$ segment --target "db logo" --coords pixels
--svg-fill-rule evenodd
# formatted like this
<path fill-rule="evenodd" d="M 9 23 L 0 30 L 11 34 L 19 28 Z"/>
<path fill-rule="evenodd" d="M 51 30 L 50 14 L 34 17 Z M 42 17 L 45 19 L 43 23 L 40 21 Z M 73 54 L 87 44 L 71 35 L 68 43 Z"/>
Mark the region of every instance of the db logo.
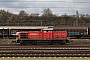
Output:
<path fill-rule="evenodd" d="M 37 35 L 39 34 L 32 33 L 29 35 Z"/>

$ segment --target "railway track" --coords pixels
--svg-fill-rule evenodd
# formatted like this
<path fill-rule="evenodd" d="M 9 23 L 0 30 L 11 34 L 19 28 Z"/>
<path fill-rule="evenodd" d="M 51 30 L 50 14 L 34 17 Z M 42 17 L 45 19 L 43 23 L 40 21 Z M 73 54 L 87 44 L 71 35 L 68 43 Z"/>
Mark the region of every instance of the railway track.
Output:
<path fill-rule="evenodd" d="M 47 46 L 49 47 L 45 46 L 0 46 L 0 57 L 90 57 L 90 47 L 88 46 Z"/>

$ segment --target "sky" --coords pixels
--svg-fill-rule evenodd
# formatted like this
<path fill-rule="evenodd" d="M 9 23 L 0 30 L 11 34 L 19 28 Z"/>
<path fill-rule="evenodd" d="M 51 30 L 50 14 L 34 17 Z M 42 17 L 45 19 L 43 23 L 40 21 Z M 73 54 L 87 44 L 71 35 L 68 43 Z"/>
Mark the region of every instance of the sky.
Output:
<path fill-rule="evenodd" d="M 90 16 L 90 0 L 0 0 L 0 11 L 2 9 L 3 11 L 3 9 L 7 11 L 8 10 L 13 13 L 17 14 L 22 10 L 27 11 L 25 12 L 30 14 L 33 13 L 37 13 L 41 14 L 44 12 L 41 12 L 45 9 L 50 8 L 53 13 L 53 14 L 60 15 L 66 14 L 69 15 L 75 15 L 77 10 L 79 13 L 80 14 L 89 14 Z"/>

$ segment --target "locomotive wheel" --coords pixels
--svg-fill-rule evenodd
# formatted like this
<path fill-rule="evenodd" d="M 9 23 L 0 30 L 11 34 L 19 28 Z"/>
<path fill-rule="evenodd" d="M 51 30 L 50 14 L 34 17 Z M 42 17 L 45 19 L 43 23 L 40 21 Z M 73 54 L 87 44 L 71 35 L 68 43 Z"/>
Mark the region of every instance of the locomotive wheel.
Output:
<path fill-rule="evenodd" d="M 61 41 L 60 45 L 65 45 L 66 43 L 66 41 Z"/>
<path fill-rule="evenodd" d="M 24 42 L 22 41 L 19 42 L 21 43 L 19 44 L 24 45 Z"/>
<path fill-rule="evenodd" d="M 66 43 L 66 41 L 54 41 L 54 45 L 58 44 L 59 45 L 65 45 Z"/>
<path fill-rule="evenodd" d="M 20 44 L 23 45 L 36 45 L 37 43 L 37 41 L 20 41 Z"/>

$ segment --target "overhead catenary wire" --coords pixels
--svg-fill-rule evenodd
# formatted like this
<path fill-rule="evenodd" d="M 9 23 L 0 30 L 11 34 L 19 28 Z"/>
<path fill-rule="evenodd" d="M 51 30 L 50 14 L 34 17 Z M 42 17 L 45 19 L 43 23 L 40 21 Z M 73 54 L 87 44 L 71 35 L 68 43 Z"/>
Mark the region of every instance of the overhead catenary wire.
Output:
<path fill-rule="evenodd" d="M 82 2 L 78 1 L 78 2 L 74 0 L 73 1 L 67 0 L 69 1 L 31 1 L 27 0 L 29 1 L 22 1 L 24 0 L 19 1 L 21 0 L 16 1 L 12 1 L 14 0 L 10 1 L 11 0 L 6 1 L 7 0 L 3 1 L 5 0 L 0 0 L 0 3 L 5 2 L 10 3 L 8 2 L 20 2 L 21 3 L 22 2 L 31 3 L 29 2 L 33 3 L 31 2 L 36 3 L 40 2 L 43 3 L 47 3 L 48 2 L 53 3 L 58 2 L 58 3 L 62 2 L 60 3 L 65 2 L 69 3 L 69 6 L 68 7 L 64 6 L 66 7 L 48 7 L 50 6 L 46 7 L 45 6 L 41 7 L 37 6 L 39 7 L 4 7 L 7 8 L 77 8 L 84 9 L 86 7 L 81 8 L 79 7 L 75 7 L 75 4 L 80 3 L 87 3 L 85 4 L 90 3 L 90 2 L 86 0 L 84 1 L 80 1 Z M 70 3 L 73 3 L 74 5 L 74 7 L 70 7 Z M 90 8 L 87 7 L 87 9 L 90 9 Z M 3 6 L 2 5 L 2 7 L 3 7 Z"/>
<path fill-rule="evenodd" d="M 22 6 L 24 7 L 20 6 L 1 6 L 1 9 L 5 9 L 3 8 L 10 9 L 23 9 L 21 10 L 28 9 L 41 9 L 46 8 L 55 9 L 55 12 L 57 12 L 57 9 L 62 9 L 62 13 L 65 8 L 67 11 L 68 12 L 72 12 L 69 10 L 73 9 L 73 10 L 77 9 L 77 10 L 81 9 L 85 11 L 85 10 L 90 10 L 90 7 L 86 6 L 85 7 L 77 6 L 75 5 L 80 4 L 79 3 L 84 5 L 85 4 L 89 4 L 90 2 L 88 0 L 80 1 L 74 1 L 76 0 L 70 1 L 72 0 L 64 1 L 66 0 L 62 1 L 64 0 L 60 1 L 53 1 L 55 0 L 51 1 L 46 0 L 48 1 L 44 0 L 46 1 L 30 1 L 32 0 L 28 1 L 29 0 L 25 1 L 23 0 L 19 1 L 21 0 L 16 1 L 10 0 L 12 1 L 8 0 L 0 0 L 0 3 L 10 3 L 8 2 L 12 3 L 15 2 L 15 3 L 19 2 L 17 3 L 49 3 L 47 2 L 52 3 L 56 3 L 54 2 L 59 3 L 65 3 L 63 2 L 68 3 L 69 3 L 69 7 L 68 5 L 63 7 L 63 6 L 58 7 L 50 6 L 45 6 L 41 5 L 43 6 L 37 6 L 39 5 L 31 7 L 27 6 Z M 71 4 L 74 4 L 74 6 L 71 7 Z M 86 11 L 86 12 L 87 12 L 88 11 Z"/>
<path fill-rule="evenodd" d="M 73 3 L 90 3 L 90 2 L 89 2 L 86 0 L 87 1 L 79 2 L 73 1 L 75 2 L 67 1 L 0 1 L 1 2 L 36 2 L 34 3 L 38 2 L 36 3 L 41 2 L 45 2 L 43 3 L 48 2 L 52 2 L 50 3 L 55 2 L 66 2 L 70 3 L 68 2 Z"/>
<path fill-rule="evenodd" d="M 86 7 L 3 7 L 6 8 L 73 8 L 82 9 L 86 9 L 84 10 L 90 9 L 90 8 Z"/>

